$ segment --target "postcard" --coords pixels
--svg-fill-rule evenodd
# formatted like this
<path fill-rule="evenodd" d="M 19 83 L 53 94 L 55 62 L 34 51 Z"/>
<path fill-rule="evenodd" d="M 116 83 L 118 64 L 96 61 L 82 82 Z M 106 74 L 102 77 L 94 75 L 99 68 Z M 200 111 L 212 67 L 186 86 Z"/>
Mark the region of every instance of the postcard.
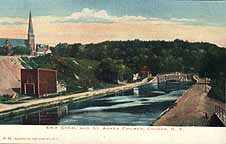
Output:
<path fill-rule="evenodd" d="M 45 143 L 60 144 L 106 143 L 111 144 L 122 143 L 135 144 L 139 143 L 144 144 L 226 144 L 226 49 L 226 1 L 222 0 L 91 0 L 0 0 L 0 7 L 0 144 L 16 143 L 41 144 Z"/>

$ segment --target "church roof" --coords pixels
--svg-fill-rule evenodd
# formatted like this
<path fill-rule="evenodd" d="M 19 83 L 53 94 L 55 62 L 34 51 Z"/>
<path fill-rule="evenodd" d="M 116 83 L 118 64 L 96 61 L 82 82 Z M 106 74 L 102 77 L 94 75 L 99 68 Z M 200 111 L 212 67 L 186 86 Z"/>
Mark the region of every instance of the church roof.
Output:
<path fill-rule="evenodd" d="M 23 39 L 16 39 L 14 38 L 10 39 L 9 37 L 10 42 L 12 43 L 13 47 L 20 46 L 26 47 L 27 45 L 26 46 L 27 40 Z M 0 38 L 0 46 L 4 46 L 5 45 L 5 41 L 9 38 Z"/>

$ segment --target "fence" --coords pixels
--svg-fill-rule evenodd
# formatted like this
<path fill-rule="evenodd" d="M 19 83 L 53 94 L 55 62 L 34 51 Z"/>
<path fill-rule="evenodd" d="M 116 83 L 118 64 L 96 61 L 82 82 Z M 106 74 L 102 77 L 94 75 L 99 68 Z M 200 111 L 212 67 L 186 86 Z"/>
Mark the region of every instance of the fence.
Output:
<path fill-rule="evenodd" d="M 220 107 L 220 106 L 215 105 L 215 114 L 220 118 L 218 119 L 222 119 L 221 120 L 225 125 L 226 123 L 226 110 L 225 109 Z"/>

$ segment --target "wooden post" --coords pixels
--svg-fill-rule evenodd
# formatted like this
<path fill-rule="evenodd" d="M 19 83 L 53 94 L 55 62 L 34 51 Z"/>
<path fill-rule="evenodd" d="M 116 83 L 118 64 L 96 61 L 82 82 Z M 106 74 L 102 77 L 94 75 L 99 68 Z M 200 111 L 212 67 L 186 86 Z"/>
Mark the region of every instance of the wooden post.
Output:
<path fill-rule="evenodd" d="M 167 86 L 168 88 L 167 83 L 168 77 L 165 75 L 164 78 L 165 88 L 167 91 Z"/>
<path fill-rule="evenodd" d="M 24 83 L 24 93 L 26 96 L 26 83 Z"/>
<path fill-rule="evenodd" d="M 159 75 L 157 75 L 157 87 L 159 90 L 159 83 L 160 85 L 159 79 Z"/>

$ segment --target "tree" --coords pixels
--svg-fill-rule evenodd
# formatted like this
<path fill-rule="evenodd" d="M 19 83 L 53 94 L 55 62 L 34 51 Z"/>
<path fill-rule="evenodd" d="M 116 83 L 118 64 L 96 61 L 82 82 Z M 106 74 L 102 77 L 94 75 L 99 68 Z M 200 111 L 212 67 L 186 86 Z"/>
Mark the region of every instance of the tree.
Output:
<path fill-rule="evenodd" d="M 31 49 L 27 47 L 19 46 L 14 47 L 12 49 L 13 55 L 30 55 L 31 53 Z"/>
<path fill-rule="evenodd" d="M 97 68 L 96 74 L 98 79 L 108 82 L 113 83 L 117 83 L 118 77 L 118 68 L 114 63 L 114 62 L 111 58 L 107 58 L 102 60 Z"/>
<path fill-rule="evenodd" d="M 4 55 L 2 56 L 8 55 L 8 48 L 5 46 L 1 47 L 0 48 L 0 55 Z"/>
<path fill-rule="evenodd" d="M 123 80 L 130 79 L 132 73 L 137 73 L 142 66 L 146 66 L 150 67 L 152 74 L 165 73 L 179 71 L 187 73 L 191 72 L 200 74 L 201 76 L 205 75 L 213 80 L 217 80 L 223 78 L 222 74 L 225 74 L 225 48 L 221 48 L 216 45 L 208 43 L 200 42 L 191 43 L 190 42 L 177 39 L 174 41 L 144 41 L 138 40 L 130 41 L 132 40 L 124 41 L 108 41 L 96 44 L 76 45 L 61 44 L 56 46 L 56 50 L 60 49 L 55 54 L 66 57 L 76 57 L 82 59 L 86 59 L 98 61 L 99 63 L 96 73 L 97 78 L 106 82 L 114 83 L 118 80 Z M 213 83 L 213 87 L 216 86 L 220 91 L 219 84 Z M 219 92 L 220 95 L 223 92 Z"/>

